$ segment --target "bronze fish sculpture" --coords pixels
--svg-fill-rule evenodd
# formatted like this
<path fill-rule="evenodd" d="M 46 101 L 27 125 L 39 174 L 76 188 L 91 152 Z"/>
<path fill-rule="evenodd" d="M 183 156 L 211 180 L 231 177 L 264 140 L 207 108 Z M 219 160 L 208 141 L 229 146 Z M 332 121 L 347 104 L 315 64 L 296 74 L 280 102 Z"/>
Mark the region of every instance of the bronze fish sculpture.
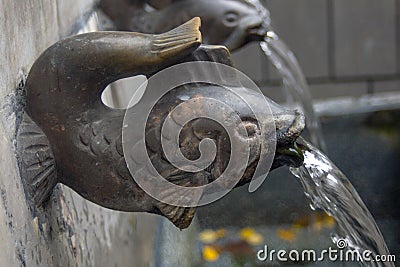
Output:
<path fill-rule="evenodd" d="M 178 26 L 193 17 L 200 17 L 202 21 L 202 25 L 201 30 L 204 44 L 219 45 L 226 46 L 231 52 L 253 41 L 261 41 L 264 37 L 269 27 L 269 14 L 260 12 L 251 2 L 244 0 L 186 0 L 164 1 L 141 1 L 136 1 L 136 5 L 132 5 L 129 1 L 102 0 L 100 5 L 105 13 L 113 20 L 119 30 L 137 31 L 154 34 L 164 32 Z"/>
<path fill-rule="evenodd" d="M 104 105 L 101 100 L 101 93 L 107 85 L 114 81 L 125 77 L 143 74 L 148 77 L 160 70 L 181 61 L 192 60 L 194 54 L 205 55 L 215 53 L 219 54 L 222 62 L 230 53 L 223 47 L 201 47 L 200 18 L 195 18 L 168 33 L 153 35 L 128 32 L 95 32 L 70 37 L 58 42 L 46 50 L 34 63 L 29 73 L 26 83 L 26 113 L 24 123 L 20 126 L 17 145 L 21 162 L 21 174 L 26 190 L 32 198 L 36 205 L 41 205 L 49 196 L 57 183 L 65 184 L 90 201 L 107 208 L 123 211 L 148 212 L 163 215 L 181 229 L 188 227 L 195 213 L 195 208 L 172 206 L 158 201 L 145 193 L 135 182 L 127 167 L 123 152 L 121 132 L 125 110 L 112 109 Z M 255 130 L 249 132 L 254 141 L 264 137 L 259 134 L 257 123 L 253 121 L 247 111 L 233 95 L 221 94 L 217 86 L 200 85 L 192 87 L 179 87 L 166 94 L 157 104 L 150 115 L 146 128 L 146 142 L 148 153 L 157 169 L 166 174 L 166 179 L 185 186 L 195 186 L 217 179 L 229 159 L 226 146 L 217 144 L 217 149 L 221 152 L 210 167 L 202 172 L 203 181 L 194 175 L 175 168 L 165 159 L 160 142 L 160 128 L 168 113 L 172 108 L 183 101 L 180 96 L 184 94 L 190 98 L 195 98 L 200 95 L 211 96 L 232 105 L 238 112 L 247 126 Z M 273 109 L 277 138 L 277 150 L 273 166 L 275 168 L 284 164 L 297 165 L 301 164 L 302 158 L 300 154 L 293 153 L 294 142 L 304 129 L 304 116 L 294 111 L 288 111 L 277 105 L 273 105 Z M 195 147 L 204 136 L 210 137 L 210 132 L 214 133 L 213 138 L 219 139 L 221 135 L 216 126 L 205 122 L 200 128 L 193 122 L 182 131 L 181 149 L 187 157 L 197 154 Z M 245 174 L 238 184 L 248 183 L 258 156 L 253 156 Z M 260 152 L 255 147 L 251 155 L 256 155 Z M 253 95 L 256 102 L 258 95 Z"/>

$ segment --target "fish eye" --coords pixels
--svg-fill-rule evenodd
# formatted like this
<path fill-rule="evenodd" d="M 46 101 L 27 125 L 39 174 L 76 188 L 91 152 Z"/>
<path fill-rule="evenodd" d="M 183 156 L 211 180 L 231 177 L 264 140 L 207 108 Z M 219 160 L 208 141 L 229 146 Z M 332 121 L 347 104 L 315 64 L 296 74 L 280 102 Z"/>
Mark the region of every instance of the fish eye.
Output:
<path fill-rule="evenodd" d="M 240 16 L 235 12 L 231 11 L 224 14 L 224 24 L 228 26 L 232 26 L 236 25 L 236 24 L 238 20 L 238 16 Z"/>

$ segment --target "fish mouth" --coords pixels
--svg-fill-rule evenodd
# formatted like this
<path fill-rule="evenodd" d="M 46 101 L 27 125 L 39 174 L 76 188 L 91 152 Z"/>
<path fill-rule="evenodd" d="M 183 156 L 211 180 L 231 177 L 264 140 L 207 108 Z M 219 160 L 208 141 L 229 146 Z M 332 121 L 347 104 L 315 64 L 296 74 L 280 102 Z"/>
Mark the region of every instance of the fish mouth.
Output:
<path fill-rule="evenodd" d="M 286 147 L 279 147 L 276 149 L 276 153 L 272 167 L 272 168 L 276 168 L 284 165 L 292 167 L 299 167 L 303 164 L 304 158 L 303 150 L 299 147 L 297 143 L 296 142 Z"/>
<path fill-rule="evenodd" d="M 262 41 L 269 30 L 269 28 L 264 21 L 264 19 L 259 17 L 255 17 L 249 25 L 247 25 L 247 41 L 249 42 L 258 41 Z"/>
<path fill-rule="evenodd" d="M 268 31 L 268 29 L 262 25 L 257 26 L 259 27 L 255 27 L 248 29 L 248 37 L 249 41 L 262 41 L 265 37 Z"/>
<path fill-rule="evenodd" d="M 289 113 L 284 112 L 280 114 L 274 114 L 274 120 L 276 128 L 277 138 L 277 146 L 284 146 L 289 144 L 293 144 L 301 134 L 305 127 L 305 116 L 301 113 L 297 111 L 294 111 Z"/>
<path fill-rule="evenodd" d="M 298 167 L 302 164 L 304 160 L 303 151 L 296 142 L 299 137 L 304 129 L 305 125 L 305 118 L 303 114 L 296 111 L 292 112 L 294 113 L 288 114 L 286 113 L 274 116 L 276 127 L 277 141 L 275 157 L 272 165 L 272 169 L 285 165 L 292 167 Z"/>

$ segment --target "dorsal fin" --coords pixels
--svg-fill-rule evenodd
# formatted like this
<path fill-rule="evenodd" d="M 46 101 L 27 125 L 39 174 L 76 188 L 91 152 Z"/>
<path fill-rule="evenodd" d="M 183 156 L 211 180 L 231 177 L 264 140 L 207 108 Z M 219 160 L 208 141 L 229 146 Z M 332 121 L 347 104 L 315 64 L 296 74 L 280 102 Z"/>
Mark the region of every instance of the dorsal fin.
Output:
<path fill-rule="evenodd" d="M 166 58 L 172 54 L 176 54 L 177 51 L 188 49 L 199 46 L 202 40 L 200 29 L 201 21 L 199 17 L 196 17 L 181 25 L 176 28 L 164 33 L 156 35 L 153 41 L 152 49 L 152 53 L 158 53 L 161 57 Z"/>

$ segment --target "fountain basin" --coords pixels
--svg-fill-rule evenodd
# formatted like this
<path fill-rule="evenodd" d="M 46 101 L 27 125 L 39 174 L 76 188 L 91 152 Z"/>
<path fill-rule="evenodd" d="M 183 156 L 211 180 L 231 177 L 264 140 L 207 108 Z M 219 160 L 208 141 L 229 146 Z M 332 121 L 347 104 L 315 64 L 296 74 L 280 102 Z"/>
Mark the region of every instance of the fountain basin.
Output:
<path fill-rule="evenodd" d="M 327 153 L 332 161 L 346 174 L 374 217 L 388 245 L 390 252 L 398 258 L 400 253 L 400 212 L 399 208 L 400 201 L 397 195 L 400 190 L 400 165 L 400 124 L 398 120 L 400 113 L 400 108 L 386 111 L 363 112 L 355 114 L 334 116 L 324 116 L 321 121 L 323 133 L 327 141 Z M 276 249 L 284 247 L 301 248 L 299 244 L 318 250 L 333 246 L 329 236 L 331 232 L 335 232 L 333 228 L 325 227 L 316 230 L 315 225 L 322 213 L 312 211 L 309 206 L 309 201 L 304 194 L 299 180 L 291 175 L 288 169 L 282 168 L 270 173 L 268 178 L 256 192 L 249 194 L 247 186 L 235 189 L 222 199 L 198 210 L 198 222 L 197 227 L 199 232 L 209 229 L 225 229 L 233 239 L 238 236 L 240 229 L 249 228 L 254 229 L 263 236 L 263 243 L 271 245 Z M 290 241 L 290 231 L 287 241 L 281 230 L 290 229 L 298 222 L 305 222 L 304 231 L 296 231 L 295 240 Z M 230 266 L 233 255 L 223 252 L 217 262 L 225 266 Z M 198 242 L 198 261 L 201 256 L 201 248 L 205 245 L 193 238 L 191 242 Z M 319 263 L 312 266 L 329 266 L 324 263 Z M 213 266 L 203 260 L 203 266 Z M 307 240 L 311 235 L 313 240 Z"/>

